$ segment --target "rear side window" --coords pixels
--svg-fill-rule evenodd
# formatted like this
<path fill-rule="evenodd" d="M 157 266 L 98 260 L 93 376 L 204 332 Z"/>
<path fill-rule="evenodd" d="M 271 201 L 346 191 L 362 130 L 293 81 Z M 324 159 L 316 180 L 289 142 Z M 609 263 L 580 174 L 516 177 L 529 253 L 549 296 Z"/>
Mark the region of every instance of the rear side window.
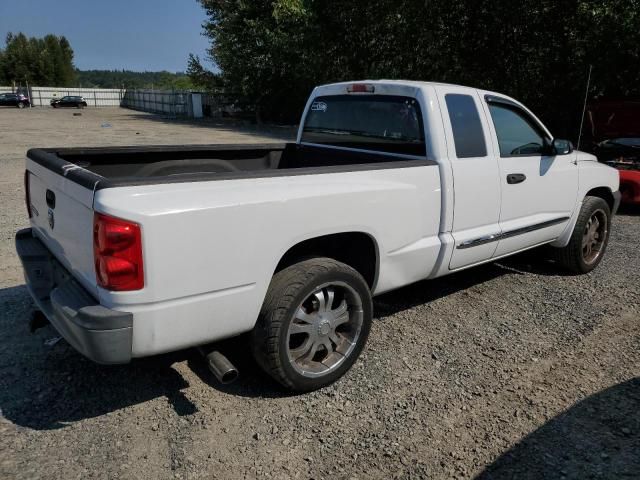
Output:
<path fill-rule="evenodd" d="M 484 135 L 481 122 L 478 111 L 473 98 L 469 95 L 455 94 L 446 94 L 445 99 L 453 133 L 457 158 L 485 157 L 487 152 Z"/>
<path fill-rule="evenodd" d="M 301 141 L 307 143 L 353 148 L 399 154 L 419 156 L 426 156 L 423 121 L 419 104 L 416 99 L 408 97 L 381 95 L 335 95 L 315 97 L 305 120 Z"/>

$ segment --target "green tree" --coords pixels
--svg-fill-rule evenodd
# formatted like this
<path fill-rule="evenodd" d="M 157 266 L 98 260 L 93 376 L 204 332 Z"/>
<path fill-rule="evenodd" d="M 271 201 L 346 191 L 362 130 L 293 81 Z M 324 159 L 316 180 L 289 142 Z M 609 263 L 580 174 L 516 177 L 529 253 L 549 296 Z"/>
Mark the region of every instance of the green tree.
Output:
<path fill-rule="evenodd" d="M 47 35 L 41 39 L 33 37 L 29 38 L 22 33 L 15 34 L 9 33 L 6 38 L 4 50 L 0 50 L 0 84 L 14 83 L 23 85 L 27 83 L 32 85 L 49 86 L 69 86 L 73 84 L 75 77 L 75 70 L 73 64 L 73 51 L 67 39 L 53 35 Z"/>
<path fill-rule="evenodd" d="M 205 33 L 213 41 L 208 53 L 223 73 L 222 78 L 226 93 L 250 100 L 255 107 L 259 118 L 265 113 L 268 118 L 280 119 L 291 115 L 299 106 L 312 84 L 309 80 L 314 76 L 308 74 L 302 66 L 310 63 L 309 55 L 316 47 L 309 41 L 299 41 L 309 22 L 311 13 L 301 0 L 259 0 L 248 2 L 228 2 L 221 0 L 202 0 L 202 4 L 210 18 L 204 25 Z"/>
<path fill-rule="evenodd" d="M 157 72 L 137 72 L 125 70 L 75 70 L 77 86 L 102 88 L 163 89 L 190 90 L 197 88 L 193 83 L 189 76 L 182 72 L 173 73 L 165 71 Z"/>
<path fill-rule="evenodd" d="M 205 68 L 202 64 L 200 59 L 197 55 L 189 54 L 187 66 L 187 74 L 191 81 L 191 83 L 199 88 L 205 88 L 214 91 L 222 86 L 220 76 Z"/>
<path fill-rule="evenodd" d="M 203 32 L 212 41 L 208 55 L 218 67 L 226 91 L 243 95 L 264 118 L 294 120 L 299 115 L 306 97 L 314 85 L 327 82 L 369 78 L 394 78 L 451 82 L 503 92 L 521 100 L 542 117 L 555 134 L 576 138 L 589 65 L 593 65 L 593 80 L 590 95 L 640 95 L 640 0 L 522 0 L 516 3 L 510 0 L 374 0 L 257 0 L 253 1 L 199 0 L 208 16 Z"/>

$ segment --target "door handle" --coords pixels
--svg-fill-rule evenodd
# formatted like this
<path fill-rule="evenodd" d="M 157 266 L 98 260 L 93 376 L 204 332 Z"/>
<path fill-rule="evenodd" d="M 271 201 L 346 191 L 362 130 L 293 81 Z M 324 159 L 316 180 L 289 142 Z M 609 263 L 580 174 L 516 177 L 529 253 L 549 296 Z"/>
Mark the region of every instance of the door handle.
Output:
<path fill-rule="evenodd" d="M 510 184 L 516 184 L 524 182 L 526 179 L 526 175 L 524 174 L 517 173 L 513 174 L 508 174 L 507 177 L 507 183 Z"/>
<path fill-rule="evenodd" d="M 46 200 L 46 204 L 52 209 L 56 208 L 55 207 L 56 201 L 55 193 L 49 189 L 47 189 L 46 192 L 45 196 Z"/>

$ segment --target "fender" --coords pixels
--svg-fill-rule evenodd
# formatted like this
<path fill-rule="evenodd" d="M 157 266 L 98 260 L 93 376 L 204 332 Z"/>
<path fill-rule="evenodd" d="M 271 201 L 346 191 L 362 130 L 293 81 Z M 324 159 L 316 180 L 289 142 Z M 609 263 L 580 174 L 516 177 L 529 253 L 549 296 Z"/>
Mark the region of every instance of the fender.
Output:
<path fill-rule="evenodd" d="M 550 245 L 554 247 L 565 247 L 569 242 L 572 234 L 585 197 L 591 192 L 597 188 L 605 188 L 610 192 L 612 200 L 614 197 L 614 192 L 618 192 L 619 188 L 619 176 L 618 171 L 613 168 L 597 162 L 597 160 L 595 156 L 578 151 L 576 159 L 578 168 L 579 185 L 576 205 L 572 213 L 570 220 L 562 234 Z"/>

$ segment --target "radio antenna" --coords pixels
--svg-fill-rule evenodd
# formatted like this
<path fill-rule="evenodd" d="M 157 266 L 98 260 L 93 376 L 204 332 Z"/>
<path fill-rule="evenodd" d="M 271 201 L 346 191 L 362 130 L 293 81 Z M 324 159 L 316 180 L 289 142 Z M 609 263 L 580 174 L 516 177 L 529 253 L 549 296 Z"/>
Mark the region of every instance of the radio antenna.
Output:
<path fill-rule="evenodd" d="M 585 115 L 589 91 L 592 71 L 593 66 L 589 64 L 589 70 L 588 77 L 585 94 L 582 113 L 579 132 L 579 135 L 576 149 L 578 150 L 580 149 L 582 132 L 583 131 L 584 119 Z"/>

